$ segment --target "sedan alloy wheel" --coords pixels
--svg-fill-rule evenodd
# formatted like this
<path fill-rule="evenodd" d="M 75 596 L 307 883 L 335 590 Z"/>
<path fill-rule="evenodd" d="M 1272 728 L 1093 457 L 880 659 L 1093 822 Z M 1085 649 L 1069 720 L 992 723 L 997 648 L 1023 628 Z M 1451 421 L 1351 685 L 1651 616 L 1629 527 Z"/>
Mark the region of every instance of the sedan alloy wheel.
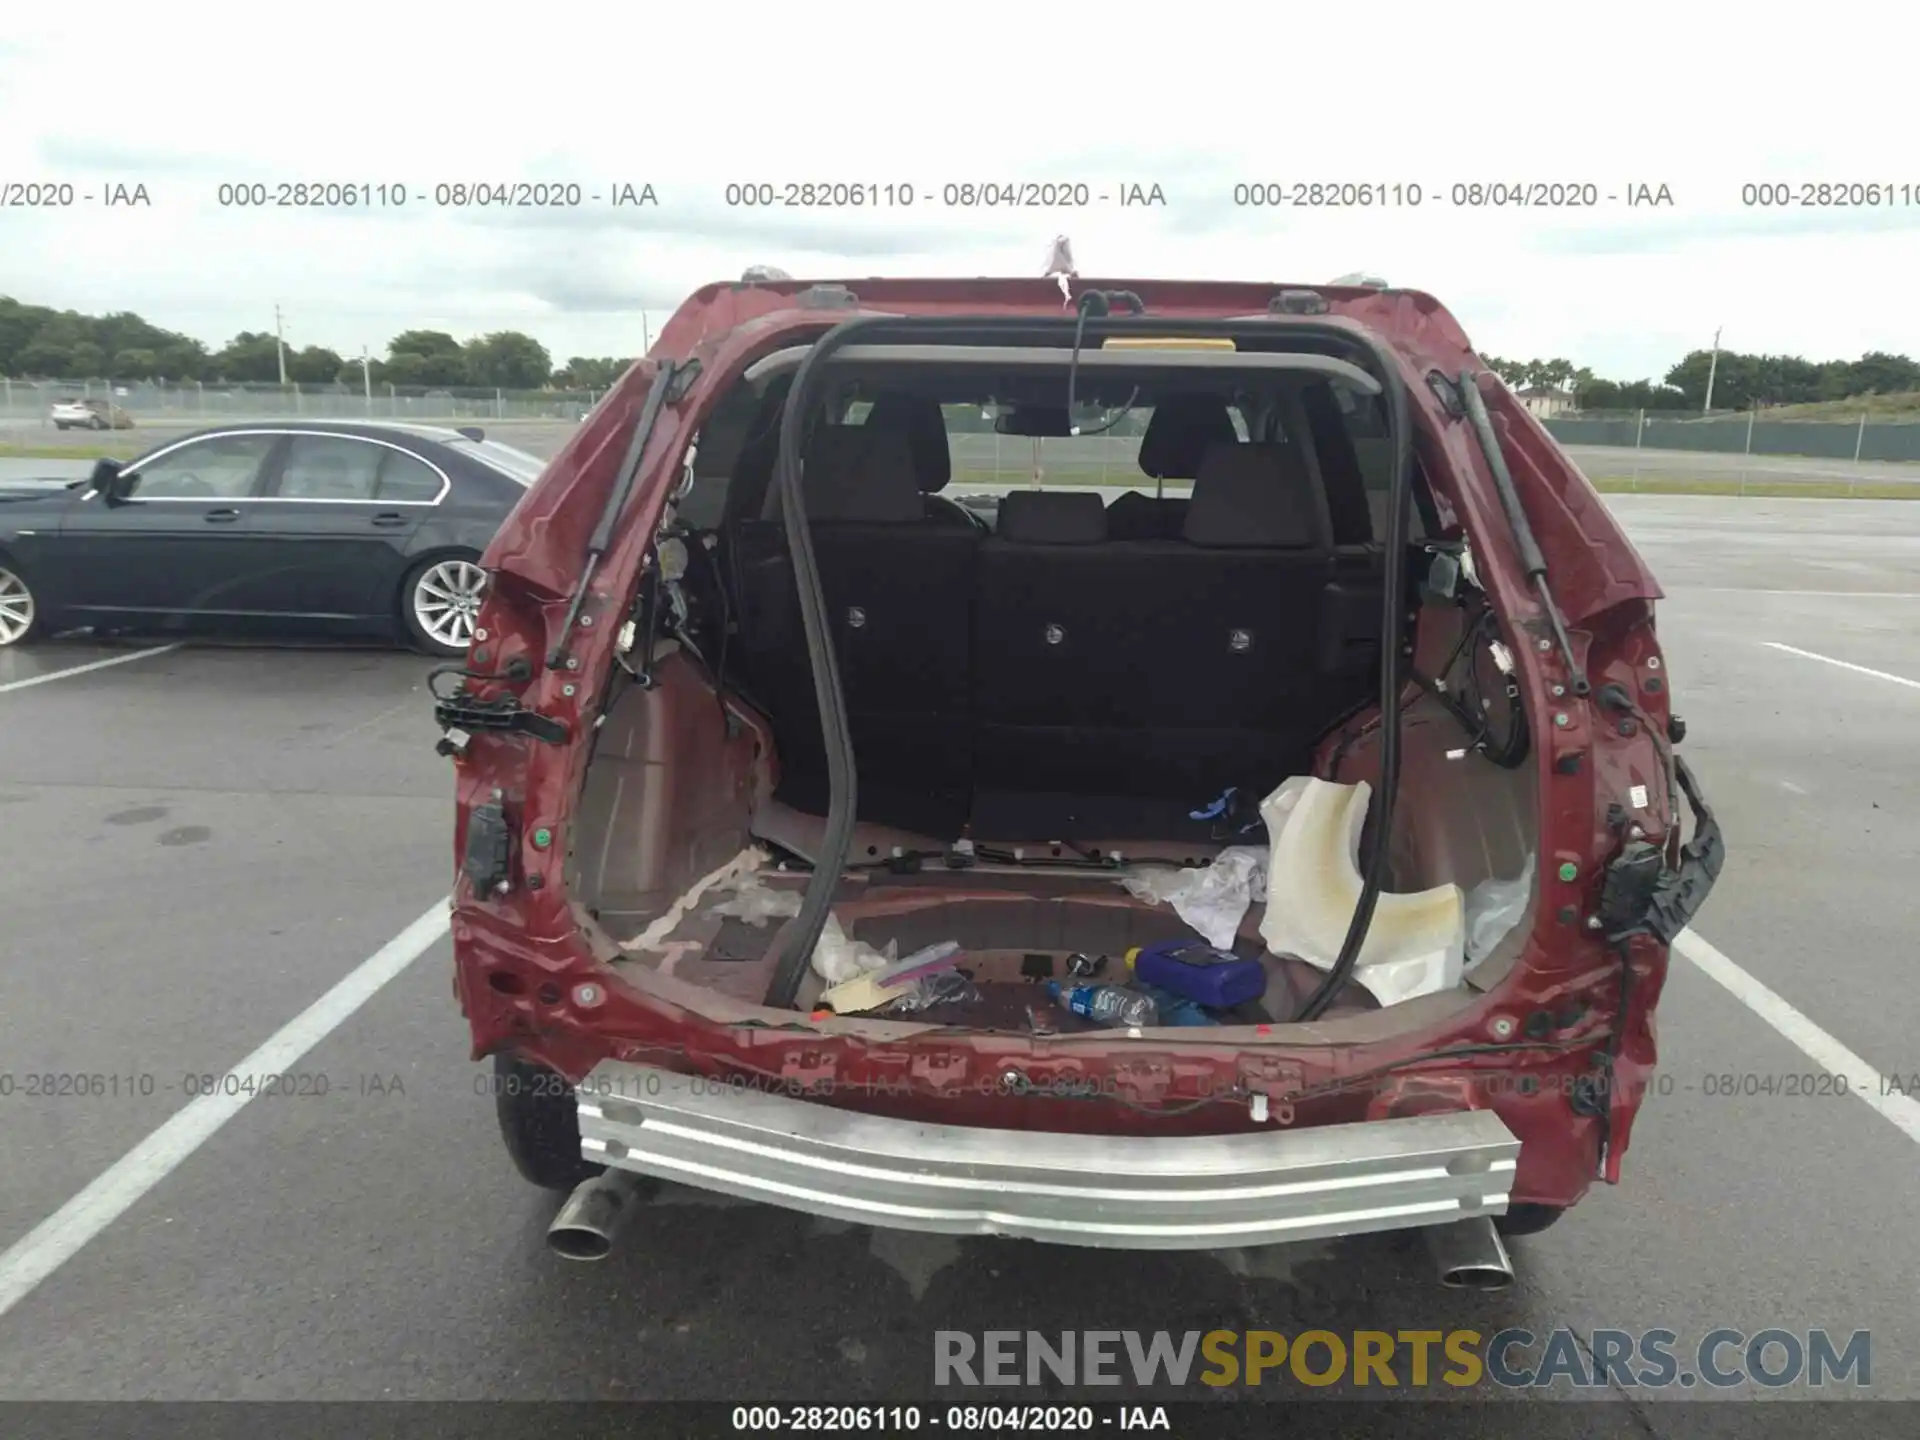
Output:
<path fill-rule="evenodd" d="M 37 617 L 37 608 L 33 594 L 22 577 L 8 569 L 0 566 L 0 648 L 24 641 L 34 629 Z"/>
<path fill-rule="evenodd" d="M 486 572 L 477 564 L 467 559 L 447 559 L 422 570 L 412 589 L 411 602 L 417 626 L 429 639 L 448 650 L 464 652 L 472 640 L 486 584 Z"/>

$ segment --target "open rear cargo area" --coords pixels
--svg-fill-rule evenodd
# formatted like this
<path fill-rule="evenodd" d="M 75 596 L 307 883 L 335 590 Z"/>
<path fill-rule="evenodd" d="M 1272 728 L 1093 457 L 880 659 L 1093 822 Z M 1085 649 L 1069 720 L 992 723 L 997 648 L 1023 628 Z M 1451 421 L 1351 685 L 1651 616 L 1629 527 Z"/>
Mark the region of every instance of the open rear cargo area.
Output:
<path fill-rule="evenodd" d="M 1053 1000 L 1045 984 L 1126 983 L 1125 952 L 1198 934 L 1176 905 L 1146 897 L 1154 886 L 1200 885 L 1223 850 L 1265 851 L 1275 838 L 1258 807 L 1290 777 L 1317 776 L 1344 786 L 1378 778 L 1378 736 L 1366 723 L 1379 698 L 1385 552 L 1379 400 L 1320 376 L 1100 378 L 1082 390 L 1089 400 L 1151 415 L 1119 486 L 1003 485 L 991 496 L 954 471 L 956 404 L 1032 417 L 1059 381 L 896 370 L 841 386 L 807 439 L 800 481 L 857 772 L 857 823 L 826 936 L 789 1010 L 812 1011 L 831 986 L 821 954 L 843 944 L 870 966 L 947 941 L 958 944 L 965 998 L 912 1011 L 875 1011 L 872 1023 L 1064 1034 L 1095 1027 Z M 772 474 L 784 376 L 741 385 L 709 428 L 661 570 L 663 624 L 642 678 L 619 691 L 603 721 L 579 802 L 568 889 L 630 980 L 718 1019 L 764 1013 L 776 953 L 819 852 L 832 789 L 791 541 Z M 1437 695 L 1408 691 L 1388 891 L 1457 890 L 1448 903 L 1474 920 L 1473 887 L 1509 881 L 1507 959 L 1525 931 L 1510 893 L 1530 873 L 1535 779 L 1529 764 L 1489 762 L 1487 736 L 1523 727 L 1494 665 L 1498 632 L 1464 583 L 1458 595 L 1430 596 L 1411 625 L 1419 672 L 1466 683 L 1480 735 Z M 1265 972 L 1260 997 L 1206 1017 L 1221 1028 L 1287 1024 L 1324 977 L 1326 963 L 1271 950 L 1262 936 L 1269 890 L 1257 879 L 1221 942 Z M 1387 1005 L 1363 983 L 1346 985 L 1319 1023 L 1381 1030 L 1423 1024 L 1468 1000 L 1457 943 L 1449 984 Z M 1274 882 L 1276 895 L 1338 894 L 1338 837 Z M 1432 556 L 1415 552 L 1404 592 L 1415 598 Z M 1477 979 L 1505 968 L 1479 948 Z M 1415 531 L 1431 526 L 1422 493 Z"/>

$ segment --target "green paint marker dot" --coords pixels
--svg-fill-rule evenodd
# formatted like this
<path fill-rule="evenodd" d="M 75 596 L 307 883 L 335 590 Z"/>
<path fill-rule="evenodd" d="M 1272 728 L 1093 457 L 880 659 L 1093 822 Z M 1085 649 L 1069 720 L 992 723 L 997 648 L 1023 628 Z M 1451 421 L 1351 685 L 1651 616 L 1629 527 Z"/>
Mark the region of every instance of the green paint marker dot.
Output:
<path fill-rule="evenodd" d="M 1559 868 L 1559 876 L 1562 881 L 1569 882 L 1574 881 L 1578 875 L 1577 866 L 1571 862 L 1565 862 Z"/>
<path fill-rule="evenodd" d="M 552 840 L 552 833 L 547 827 L 536 828 L 532 835 L 532 841 L 535 847 L 541 849 L 548 848 Z"/>

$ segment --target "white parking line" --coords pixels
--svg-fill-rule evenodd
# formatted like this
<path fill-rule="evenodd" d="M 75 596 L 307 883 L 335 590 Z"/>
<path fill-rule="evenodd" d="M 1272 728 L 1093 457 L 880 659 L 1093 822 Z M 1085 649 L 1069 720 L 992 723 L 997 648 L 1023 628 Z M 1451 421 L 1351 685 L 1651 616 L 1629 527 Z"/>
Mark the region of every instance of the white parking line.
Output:
<path fill-rule="evenodd" d="M 15 691 L 90 672 L 170 652 L 181 648 L 180 643 L 176 643 L 139 650 L 48 673 L 14 681 L 0 683 L 0 693 Z"/>
<path fill-rule="evenodd" d="M 1848 1092 L 1888 1120 L 1915 1142 L 1920 1144 L 1920 1101 L 1889 1086 L 1886 1077 L 1695 932 L 1686 929 L 1675 939 L 1673 947 L 1830 1074 L 1846 1079 Z"/>
<path fill-rule="evenodd" d="M 1920 689 L 1920 681 L 1899 676 L 1777 642 L 1761 642 L 1770 648 L 1814 660 L 1914 689 Z"/>
<path fill-rule="evenodd" d="M 206 1094 L 191 1101 L 68 1202 L 0 1256 L 0 1316 L 4 1314 L 158 1184 L 247 1104 L 255 1087 L 240 1086 L 235 1093 Z M 448 900 L 442 899 L 227 1072 L 244 1078 L 284 1073 L 449 930 Z"/>
<path fill-rule="evenodd" d="M 1884 591 L 1771 588 L 1744 586 L 1715 586 L 1686 585 L 1675 587 L 1682 594 L 1699 592 L 1704 593 L 1798 597 L 1860 599 L 1920 599 L 1920 591 Z"/>

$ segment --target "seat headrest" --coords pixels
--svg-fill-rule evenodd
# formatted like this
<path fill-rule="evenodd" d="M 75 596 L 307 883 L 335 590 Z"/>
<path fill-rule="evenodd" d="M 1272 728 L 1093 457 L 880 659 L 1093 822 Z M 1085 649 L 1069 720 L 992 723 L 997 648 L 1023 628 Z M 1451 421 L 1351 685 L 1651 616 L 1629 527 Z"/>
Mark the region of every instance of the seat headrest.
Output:
<path fill-rule="evenodd" d="M 907 523 L 923 519 L 926 507 L 915 480 L 908 438 L 898 433 L 850 426 L 824 426 L 815 431 L 805 452 L 801 481 L 809 520 L 830 522 Z"/>
<path fill-rule="evenodd" d="M 914 470 L 919 490 L 926 494 L 937 493 L 950 481 L 952 469 L 951 452 L 944 416 L 937 400 L 897 392 L 887 392 L 876 397 L 862 428 L 890 431 L 905 435 L 910 445 Z"/>
<path fill-rule="evenodd" d="M 1156 479 L 1191 479 L 1196 477 L 1208 445 L 1236 443 L 1237 435 L 1225 401 L 1205 394 L 1172 394 L 1157 400 L 1139 448 L 1138 465 L 1145 474 Z"/>
<path fill-rule="evenodd" d="M 1001 539 L 1040 544 L 1098 544 L 1109 538 L 1105 506 L 1099 494 L 1093 491 L 1052 491 L 1016 490 L 1002 497 L 994 531 Z"/>
<path fill-rule="evenodd" d="M 1298 445 L 1282 442 L 1218 444 L 1204 452 L 1184 525 L 1184 539 L 1196 546 L 1226 548 L 1258 548 L 1332 551 L 1332 526 L 1326 497 Z"/>

